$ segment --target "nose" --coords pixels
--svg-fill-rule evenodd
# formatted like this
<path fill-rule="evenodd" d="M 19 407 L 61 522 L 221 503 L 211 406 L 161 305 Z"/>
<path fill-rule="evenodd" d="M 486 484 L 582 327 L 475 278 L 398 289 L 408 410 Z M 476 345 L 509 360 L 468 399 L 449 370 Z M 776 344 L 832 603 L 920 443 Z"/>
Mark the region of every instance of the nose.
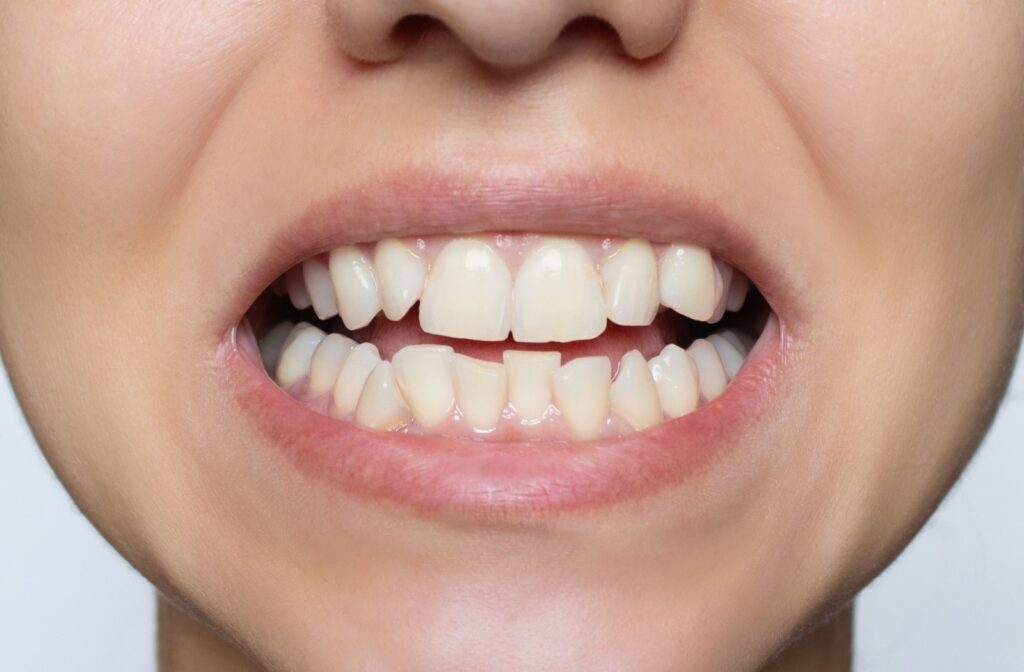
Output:
<path fill-rule="evenodd" d="M 646 59 L 657 55 L 673 42 L 681 27 L 686 0 L 324 0 L 329 3 L 328 16 L 343 49 L 356 59 L 368 62 L 386 62 L 400 58 L 407 42 L 396 38 L 396 31 L 403 20 L 429 18 L 443 25 L 480 60 L 495 67 L 510 68 L 528 66 L 542 60 L 568 25 L 578 19 L 599 19 L 615 31 L 626 54 L 635 59 Z"/>

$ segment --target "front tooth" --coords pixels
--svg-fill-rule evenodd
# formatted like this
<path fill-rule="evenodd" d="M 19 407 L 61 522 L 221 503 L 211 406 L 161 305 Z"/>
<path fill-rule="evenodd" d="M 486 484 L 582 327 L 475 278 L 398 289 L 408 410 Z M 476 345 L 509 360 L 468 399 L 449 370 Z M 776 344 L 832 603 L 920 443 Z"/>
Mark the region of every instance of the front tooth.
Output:
<path fill-rule="evenodd" d="M 699 385 L 699 373 L 695 363 L 685 350 L 671 343 L 656 357 L 649 362 L 649 368 L 657 388 L 662 410 L 668 417 L 673 419 L 681 417 L 693 411 L 698 407 L 700 394 Z"/>
<path fill-rule="evenodd" d="M 400 391 L 391 363 L 382 360 L 373 370 L 366 382 L 357 406 L 355 420 L 358 425 L 380 431 L 393 431 L 401 428 L 411 420 L 412 414 Z"/>
<path fill-rule="evenodd" d="M 370 343 L 362 343 L 355 347 L 345 360 L 335 385 L 333 396 L 333 414 L 339 418 L 345 418 L 355 411 L 367 380 L 372 372 L 381 361 L 377 347 Z"/>
<path fill-rule="evenodd" d="M 489 431 L 495 429 L 507 404 L 508 384 L 506 369 L 501 363 L 480 361 L 463 355 L 456 355 L 454 359 L 454 371 L 455 385 L 459 408 L 463 416 L 473 428 L 479 431 Z"/>
<path fill-rule="evenodd" d="M 318 258 L 312 258 L 303 263 L 302 268 L 304 282 L 309 295 L 312 306 L 318 317 L 322 320 L 330 319 L 338 314 L 337 300 L 330 271 L 326 263 Z"/>
<path fill-rule="evenodd" d="M 610 389 L 610 409 L 627 420 L 633 428 L 639 431 L 660 423 L 663 417 L 657 388 L 647 362 L 639 351 L 634 350 L 624 355 L 621 361 L 618 373 Z"/>
<path fill-rule="evenodd" d="M 647 241 L 633 239 L 627 242 L 606 260 L 602 268 L 604 299 L 609 321 L 624 326 L 644 326 L 652 323 L 658 311 L 660 298 L 659 293 L 657 259 L 651 246 Z"/>
<path fill-rule="evenodd" d="M 576 359 L 560 368 L 552 377 L 552 388 L 555 402 L 575 438 L 581 440 L 587 440 L 597 438 L 605 427 L 608 417 L 611 380 L 611 363 L 607 357 L 585 357 Z"/>
<path fill-rule="evenodd" d="M 345 360 L 351 352 L 357 345 L 355 341 L 340 334 L 334 333 L 324 338 L 317 348 L 312 358 L 309 389 L 311 395 L 318 396 L 333 390 Z"/>
<path fill-rule="evenodd" d="M 682 315 L 698 321 L 707 321 L 714 315 L 717 301 L 715 282 L 715 266 L 710 253 L 705 249 L 693 246 L 673 245 L 666 250 L 661 260 L 659 278 L 661 303 Z"/>
<path fill-rule="evenodd" d="M 300 310 L 308 309 L 312 305 L 312 301 L 305 285 L 303 270 L 301 265 L 291 268 L 285 275 L 285 282 L 286 290 L 290 300 L 294 307 Z"/>
<path fill-rule="evenodd" d="M 715 348 L 721 360 L 729 381 L 733 380 L 736 376 L 744 363 L 745 357 L 741 351 L 727 338 L 722 334 L 715 334 L 708 337 L 707 339 Z"/>
<path fill-rule="evenodd" d="M 522 342 L 567 342 L 592 339 L 604 332 L 607 322 L 600 281 L 592 260 L 582 245 L 573 240 L 558 238 L 545 240 L 531 251 L 520 268 L 515 283 L 515 315 L 512 329 L 515 340 Z"/>
<path fill-rule="evenodd" d="M 715 260 L 715 276 L 716 308 L 709 322 L 713 324 L 718 323 L 724 317 L 727 307 L 727 303 L 733 275 L 733 269 L 731 265 L 721 261 Z"/>
<path fill-rule="evenodd" d="M 488 244 L 473 239 L 457 239 L 448 243 L 436 258 L 428 275 L 420 305 L 419 317 L 422 330 L 435 335 L 484 341 L 504 341 L 508 336 L 511 323 L 512 283 L 511 275 L 504 261 Z"/>
<path fill-rule="evenodd" d="M 748 294 L 750 286 L 750 282 L 746 275 L 734 269 L 734 271 L 726 302 L 727 310 L 731 312 L 736 312 L 742 309 Z"/>
<path fill-rule="evenodd" d="M 424 260 L 401 241 L 396 239 L 388 239 L 378 243 L 375 253 L 374 264 L 379 285 L 382 306 L 385 316 L 390 320 L 397 321 L 403 318 L 414 304 L 419 300 L 422 293 L 427 274 L 427 268 Z"/>
<path fill-rule="evenodd" d="M 516 413 L 523 421 L 534 422 L 542 419 L 548 411 L 552 401 L 551 380 L 552 374 L 558 370 L 561 365 L 561 352 L 540 352 L 506 351 L 503 355 L 509 381 L 509 402 Z"/>
<path fill-rule="evenodd" d="M 339 312 L 346 327 L 351 330 L 362 328 L 369 324 L 381 309 L 377 282 L 372 264 L 357 247 L 340 247 L 331 252 L 329 259 L 329 267 L 336 293 Z"/>
<path fill-rule="evenodd" d="M 445 346 L 418 345 L 405 347 L 391 359 L 400 389 L 411 408 L 416 421 L 425 428 L 434 427 L 448 418 L 455 403 L 455 396 L 452 372 L 453 349 Z"/>
<path fill-rule="evenodd" d="M 283 346 L 281 357 L 277 366 L 275 378 L 281 387 L 288 387 L 297 383 L 309 376 L 312 359 L 315 351 L 320 343 L 325 337 L 325 333 L 319 329 L 306 323 L 300 323 L 293 330 Z"/>
<path fill-rule="evenodd" d="M 712 401 L 724 391 L 728 384 L 728 376 L 725 370 L 722 360 L 714 346 L 706 340 L 698 339 L 691 344 L 687 351 L 694 361 L 699 372 L 700 390 L 702 398 L 707 401 Z"/>

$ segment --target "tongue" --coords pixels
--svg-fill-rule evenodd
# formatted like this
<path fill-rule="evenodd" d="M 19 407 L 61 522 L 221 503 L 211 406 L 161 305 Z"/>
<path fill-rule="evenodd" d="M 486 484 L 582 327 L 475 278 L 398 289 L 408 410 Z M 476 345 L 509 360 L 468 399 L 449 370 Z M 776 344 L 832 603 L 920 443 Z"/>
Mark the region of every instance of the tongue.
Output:
<path fill-rule="evenodd" d="M 640 327 L 623 327 L 609 323 L 604 333 L 595 339 L 570 343 L 519 343 L 510 338 L 502 342 L 484 342 L 435 336 L 424 332 L 419 326 L 418 316 L 414 308 L 403 320 L 395 322 L 379 317 L 370 325 L 356 333 L 357 340 L 376 344 L 383 358 L 390 359 L 402 348 L 411 345 L 426 344 L 451 346 L 458 353 L 486 361 L 501 361 L 505 350 L 532 351 L 560 351 L 564 363 L 579 357 L 596 356 L 608 356 L 614 366 L 627 351 L 638 350 L 648 359 L 659 354 L 666 344 L 675 341 L 673 324 L 668 314 L 660 315 L 652 325 Z"/>

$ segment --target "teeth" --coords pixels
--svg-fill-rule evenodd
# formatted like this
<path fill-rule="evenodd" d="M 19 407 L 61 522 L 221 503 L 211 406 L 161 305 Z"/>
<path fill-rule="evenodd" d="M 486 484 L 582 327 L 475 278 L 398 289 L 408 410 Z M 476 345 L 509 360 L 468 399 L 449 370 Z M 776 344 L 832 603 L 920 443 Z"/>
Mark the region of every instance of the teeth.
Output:
<path fill-rule="evenodd" d="M 522 342 L 566 342 L 591 339 L 603 333 L 607 322 L 600 281 L 591 258 L 580 244 L 572 240 L 557 238 L 544 241 L 529 253 L 519 270 L 515 285 L 515 315 L 512 328 L 515 340 Z"/>
<path fill-rule="evenodd" d="M 324 262 L 317 258 L 312 258 L 303 263 L 302 268 L 304 282 L 313 308 L 318 317 L 322 320 L 330 319 L 338 314 L 337 301 L 329 267 Z"/>
<path fill-rule="evenodd" d="M 719 335 L 735 347 L 745 358 L 748 351 L 747 346 L 739 335 L 735 332 L 731 330 L 726 330 L 719 332 Z"/>
<path fill-rule="evenodd" d="M 733 268 L 728 264 L 717 260 L 714 262 L 715 268 L 715 277 L 716 307 L 712 316 L 708 321 L 713 324 L 718 323 L 724 317 L 727 307 L 727 302 L 733 274 Z"/>
<path fill-rule="evenodd" d="M 376 248 L 374 263 L 378 280 L 382 305 L 385 316 L 390 320 L 397 321 L 403 318 L 414 304 L 420 299 L 427 275 L 427 268 L 424 260 L 398 239 L 389 239 L 379 242 Z"/>
<path fill-rule="evenodd" d="M 722 334 L 715 334 L 708 337 L 707 339 L 715 348 L 720 358 L 729 381 L 732 381 L 736 376 L 744 363 L 745 357 L 742 351 Z"/>
<path fill-rule="evenodd" d="M 660 263 L 660 302 L 683 316 L 699 321 L 708 321 L 714 314 L 717 304 L 715 267 L 711 255 L 706 249 L 683 245 L 673 245 L 666 250 Z"/>
<path fill-rule="evenodd" d="M 702 398 L 708 401 L 712 401 L 724 391 L 728 384 L 728 377 L 718 352 L 711 343 L 703 339 L 698 339 L 692 343 L 687 352 L 695 363 L 699 372 L 700 390 Z"/>
<path fill-rule="evenodd" d="M 306 323 L 301 323 L 295 327 L 283 347 L 281 357 L 276 370 L 276 380 L 279 385 L 286 388 L 303 380 L 309 376 L 313 355 L 319 344 L 325 337 L 325 333 L 319 329 Z"/>
<path fill-rule="evenodd" d="M 394 356 L 392 361 L 399 386 L 412 411 L 413 415 L 419 424 L 428 428 L 439 424 L 449 417 L 455 402 L 455 395 L 452 372 L 453 348 L 441 346 L 419 345 L 405 347 Z"/>
<path fill-rule="evenodd" d="M 286 290 L 290 300 L 294 307 L 300 310 L 304 310 L 308 308 L 312 305 L 312 301 L 305 285 L 303 270 L 301 266 L 296 266 L 288 271 L 285 276 L 285 280 Z"/>
<path fill-rule="evenodd" d="M 663 417 L 658 391 L 647 362 L 639 351 L 633 350 L 622 357 L 618 373 L 610 389 L 610 409 L 627 420 L 633 428 L 639 431 L 660 423 Z"/>
<path fill-rule="evenodd" d="M 520 419 L 529 422 L 539 421 L 546 415 L 552 402 L 551 382 L 552 376 L 561 366 L 561 352 L 538 352 L 506 351 L 503 357 L 509 381 L 509 402 Z"/>
<path fill-rule="evenodd" d="M 659 293 L 657 259 L 650 244 L 642 240 L 630 240 L 607 259 L 602 268 L 602 274 L 604 289 L 604 301 L 609 321 L 624 326 L 644 326 L 652 323 L 658 311 L 660 298 Z"/>
<path fill-rule="evenodd" d="M 337 298 L 337 304 L 342 320 L 347 328 L 353 330 L 364 327 L 369 324 L 381 309 L 377 283 L 372 265 L 363 253 L 353 247 L 342 247 L 330 252 L 329 267 Z"/>
<path fill-rule="evenodd" d="M 733 273 L 732 282 L 729 288 L 726 304 L 727 308 L 730 312 L 736 312 L 742 309 L 747 297 L 750 286 L 750 282 L 746 275 L 734 269 Z"/>
<path fill-rule="evenodd" d="M 700 401 L 699 374 L 696 364 L 684 349 L 670 344 L 664 348 L 660 355 L 652 359 L 649 364 L 650 371 L 657 387 L 662 410 L 668 417 L 673 419 L 681 417 L 696 410 Z"/>
<path fill-rule="evenodd" d="M 469 424 L 478 431 L 489 431 L 496 428 L 507 402 L 508 381 L 505 367 L 499 363 L 482 361 L 461 355 L 456 355 L 454 359 L 455 387 L 460 411 Z"/>
<path fill-rule="evenodd" d="M 356 410 L 355 420 L 358 425 L 380 431 L 393 431 L 399 429 L 411 420 L 412 414 L 399 389 L 392 366 L 389 362 L 382 361 L 373 370 L 366 382 Z"/>
<path fill-rule="evenodd" d="M 314 396 L 322 395 L 333 390 L 345 360 L 356 346 L 355 341 L 337 333 L 329 335 L 321 341 L 312 358 L 309 382 L 309 393 Z"/>
<path fill-rule="evenodd" d="M 378 350 L 372 343 L 362 343 L 355 347 L 345 360 L 334 388 L 333 401 L 333 414 L 339 418 L 344 418 L 355 412 L 367 380 L 372 372 L 381 361 Z"/>
<path fill-rule="evenodd" d="M 449 337 L 487 341 L 501 341 L 507 338 L 511 324 L 512 282 L 511 275 L 504 261 L 488 244 L 469 239 L 459 239 L 448 243 L 435 260 L 427 279 L 419 311 L 420 327 L 427 333 Z"/>
<path fill-rule="evenodd" d="M 269 330 L 259 341 L 259 347 L 262 361 L 265 371 L 269 372 L 275 370 L 275 366 L 279 360 L 283 348 L 295 326 L 293 323 L 285 321 L 278 324 Z"/>
<path fill-rule="evenodd" d="M 553 396 L 556 404 L 575 438 L 585 440 L 597 438 L 605 427 L 609 410 L 609 397 L 611 382 L 611 363 L 607 357 L 584 357 L 575 360 L 561 367 L 552 377 Z"/>

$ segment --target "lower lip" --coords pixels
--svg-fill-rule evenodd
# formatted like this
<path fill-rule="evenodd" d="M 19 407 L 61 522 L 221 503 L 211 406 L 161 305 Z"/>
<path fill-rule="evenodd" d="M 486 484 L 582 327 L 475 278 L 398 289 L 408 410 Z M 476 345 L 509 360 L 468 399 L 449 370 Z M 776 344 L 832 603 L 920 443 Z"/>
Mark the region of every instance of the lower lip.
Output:
<path fill-rule="evenodd" d="M 254 427 L 305 477 L 366 500 L 391 502 L 421 513 L 511 517 L 596 509 L 646 497 L 693 483 L 745 442 L 741 439 L 769 412 L 786 361 L 787 339 L 773 316 L 736 379 L 717 400 L 693 413 L 632 436 L 587 443 L 549 442 L 502 443 L 368 431 L 312 411 L 279 389 L 262 369 L 251 332 L 231 331 L 221 349 L 222 366 L 238 405 Z"/>

